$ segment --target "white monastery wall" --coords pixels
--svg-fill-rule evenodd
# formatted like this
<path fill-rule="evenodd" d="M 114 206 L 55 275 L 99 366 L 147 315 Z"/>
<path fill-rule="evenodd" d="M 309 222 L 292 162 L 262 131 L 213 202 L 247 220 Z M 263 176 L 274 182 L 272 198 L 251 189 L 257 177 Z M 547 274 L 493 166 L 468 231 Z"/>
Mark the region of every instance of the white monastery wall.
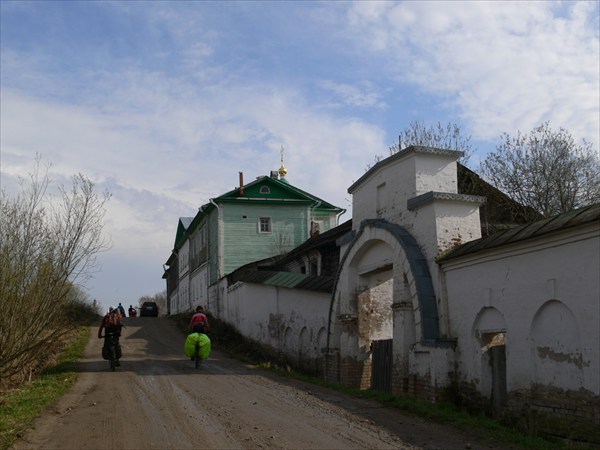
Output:
<path fill-rule="evenodd" d="M 427 154 L 426 157 L 417 153 L 414 166 L 415 174 L 415 185 L 414 196 L 420 195 L 431 191 L 436 192 L 458 193 L 457 175 L 456 156 L 445 154 L 434 154 L 436 155 Z"/>
<path fill-rule="evenodd" d="M 600 395 L 599 365 L 600 357 L 600 261 L 598 257 L 600 246 L 600 233 L 597 225 L 522 244 L 490 251 L 483 255 L 449 262 L 443 265 L 447 285 L 449 320 L 452 335 L 458 339 L 457 352 L 458 372 L 467 379 L 481 383 L 485 376 L 482 335 L 488 332 L 506 332 L 507 391 L 530 388 L 535 383 L 576 390 L 583 388 Z"/>
<path fill-rule="evenodd" d="M 292 356 L 302 353 L 304 357 L 320 358 L 322 349 L 326 344 L 325 339 L 330 301 L 330 294 L 249 283 L 237 283 L 228 289 L 222 300 L 223 304 L 222 319 L 235 325 L 239 332 L 245 336 L 271 348 L 288 353 Z"/>
<path fill-rule="evenodd" d="M 353 209 L 352 208 L 353 229 L 357 231 L 363 219 L 384 218 L 406 226 L 410 225 L 410 219 L 405 217 L 407 212 L 406 201 L 415 195 L 415 184 L 414 161 L 407 156 L 401 159 L 396 160 L 383 167 L 362 182 L 358 188 L 351 192 Z"/>

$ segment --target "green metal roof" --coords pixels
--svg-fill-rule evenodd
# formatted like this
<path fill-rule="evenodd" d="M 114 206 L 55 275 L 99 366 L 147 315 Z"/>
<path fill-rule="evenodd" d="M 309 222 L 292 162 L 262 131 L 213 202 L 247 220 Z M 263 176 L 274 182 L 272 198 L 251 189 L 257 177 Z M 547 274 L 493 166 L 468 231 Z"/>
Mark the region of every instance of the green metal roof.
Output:
<path fill-rule="evenodd" d="M 190 217 L 180 217 L 178 223 L 176 235 L 175 239 L 174 248 L 177 248 L 179 244 L 183 239 L 187 230 L 191 224 L 194 218 Z"/>
<path fill-rule="evenodd" d="M 265 284 L 290 288 L 294 288 L 302 281 L 307 278 L 307 274 L 284 272 L 280 272 L 265 281 Z"/>
<path fill-rule="evenodd" d="M 575 227 L 593 223 L 597 225 L 600 223 L 600 204 L 595 204 L 589 206 L 563 213 L 553 217 L 519 226 L 472 241 L 466 243 L 451 249 L 437 259 L 438 262 L 443 262 L 475 253 L 519 242 Z"/>
<path fill-rule="evenodd" d="M 317 197 L 291 185 L 287 180 L 281 180 L 267 176 L 263 176 L 243 186 L 243 193 L 237 188 L 213 199 L 216 203 L 233 201 L 242 202 L 296 202 L 301 203 L 314 204 L 317 210 L 324 210 L 341 212 L 343 209 L 335 206 Z M 261 191 L 263 187 L 268 188 L 268 192 Z"/>

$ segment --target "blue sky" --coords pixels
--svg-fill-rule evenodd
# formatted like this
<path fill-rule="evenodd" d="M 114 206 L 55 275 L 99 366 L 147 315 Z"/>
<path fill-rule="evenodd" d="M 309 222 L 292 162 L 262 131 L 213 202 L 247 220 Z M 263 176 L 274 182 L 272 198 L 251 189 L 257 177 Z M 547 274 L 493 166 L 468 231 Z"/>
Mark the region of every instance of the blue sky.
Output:
<path fill-rule="evenodd" d="M 247 182 L 278 168 L 282 144 L 290 183 L 340 207 L 351 209 L 347 189 L 379 155 L 384 155 L 410 121 L 459 123 L 464 135 L 471 135 L 476 152 L 469 164 L 474 170 L 503 133 L 526 132 L 547 120 L 553 129 L 566 128 L 577 138 L 593 142 L 597 150 L 600 139 L 600 113 L 599 2 L 460 2 L 456 1 L 362 2 L 232 2 L 146 2 L 0 1 L 1 10 L 1 185 L 8 191 L 15 189 L 17 177 L 32 171 L 36 152 L 52 164 L 52 179 L 68 185 L 70 176 L 81 172 L 112 193 L 105 229 L 114 246 L 99 257 L 99 270 L 87 285 L 88 294 L 106 306 L 120 301 L 126 305 L 165 289 L 161 268 L 172 249 L 178 217 L 195 215 L 198 206 L 236 186 L 240 170 Z"/>

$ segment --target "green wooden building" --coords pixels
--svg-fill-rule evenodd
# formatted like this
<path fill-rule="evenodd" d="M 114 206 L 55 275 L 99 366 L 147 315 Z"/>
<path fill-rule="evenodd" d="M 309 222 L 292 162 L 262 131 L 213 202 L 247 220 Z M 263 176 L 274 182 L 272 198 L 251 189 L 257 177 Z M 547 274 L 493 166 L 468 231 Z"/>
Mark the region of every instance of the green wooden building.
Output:
<path fill-rule="evenodd" d="M 243 265 L 267 258 L 285 254 L 315 235 L 330 230 L 338 225 L 339 216 L 346 211 L 290 184 L 285 177 L 287 171 L 282 162 L 281 168 L 244 185 L 241 172 L 239 187 L 213 199 L 200 207 L 194 218 L 184 217 L 179 219 L 173 252 L 166 263 L 164 277 L 167 282 L 168 309 L 171 314 L 188 311 L 200 304 L 213 309 L 218 309 L 219 293 L 217 287 L 219 280 Z"/>

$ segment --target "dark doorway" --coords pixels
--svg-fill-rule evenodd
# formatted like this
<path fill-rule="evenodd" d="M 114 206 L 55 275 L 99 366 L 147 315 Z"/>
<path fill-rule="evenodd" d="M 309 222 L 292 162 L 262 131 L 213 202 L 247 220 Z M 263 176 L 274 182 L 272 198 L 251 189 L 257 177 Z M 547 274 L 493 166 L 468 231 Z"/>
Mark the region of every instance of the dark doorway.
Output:
<path fill-rule="evenodd" d="M 371 389 L 377 391 L 391 393 L 392 387 L 393 343 L 393 339 L 388 339 L 386 340 L 381 340 L 373 341 L 372 346 L 372 366 Z"/>

